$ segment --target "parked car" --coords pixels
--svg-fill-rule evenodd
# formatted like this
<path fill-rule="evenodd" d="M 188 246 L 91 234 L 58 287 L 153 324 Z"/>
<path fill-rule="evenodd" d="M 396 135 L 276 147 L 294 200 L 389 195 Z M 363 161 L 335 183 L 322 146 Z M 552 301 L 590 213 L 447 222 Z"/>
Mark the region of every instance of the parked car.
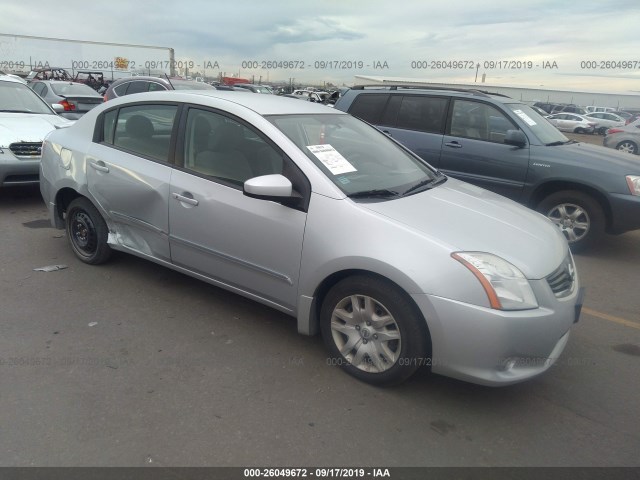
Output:
<path fill-rule="evenodd" d="M 59 67 L 51 67 L 49 68 L 38 68 L 33 70 L 27 75 L 26 80 L 29 83 L 35 80 L 50 80 L 71 81 L 73 80 L 71 75 L 66 69 Z"/>
<path fill-rule="evenodd" d="M 525 104 L 505 96 L 470 90 L 427 89 L 364 87 L 360 86 L 349 89 L 334 107 L 364 119 L 409 148 L 435 167 L 447 174 L 516 200 L 544 214 L 557 224 L 575 251 L 594 245 L 604 233 L 621 233 L 640 228 L 640 189 L 636 186 L 640 172 L 640 165 L 627 156 L 598 146 L 571 141 Z"/>
<path fill-rule="evenodd" d="M 25 79 L 17 75 L 12 74 L 4 72 L 5 71 L 0 70 L 0 76 L 8 76 L 18 80 L 19 81 L 26 84 L 27 82 Z"/>
<path fill-rule="evenodd" d="M 599 112 L 612 112 L 616 110 L 615 108 L 611 107 L 590 106 L 586 106 L 585 109 L 588 113 Z"/>
<path fill-rule="evenodd" d="M 71 249 L 80 261 L 94 265 L 106 261 L 112 250 L 126 251 L 268 305 L 296 318 L 299 332 L 309 335 L 321 331 L 331 355 L 330 361 L 363 381 L 378 384 L 399 383 L 413 374 L 422 365 L 431 365 L 433 372 L 488 385 L 504 385 L 525 380 L 548 370 L 563 350 L 582 303 L 580 285 L 565 238 L 546 218 L 498 195 L 443 175 L 382 133 L 350 115 L 308 102 L 288 101 L 272 96 L 202 90 L 198 92 L 154 92 L 108 101 L 85 115 L 71 128 L 54 132 L 45 140 L 40 187 L 54 227 L 66 229 Z"/>
<path fill-rule="evenodd" d="M 300 96 L 307 99 L 308 101 L 316 103 L 322 103 L 331 95 L 327 92 L 306 90 L 295 90 L 291 93 L 296 96 Z"/>
<path fill-rule="evenodd" d="M 269 94 L 273 94 L 273 90 L 267 86 L 251 84 L 242 84 L 240 83 L 233 86 L 237 89 L 245 89 L 254 93 Z"/>
<path fill-rule="evenodd" d="M 94 90 L 88 86 L 80 83 L 57 81 L 50 80 L 48 81 L 35 81 L 30 84 L 31 89 L 44 99 L 49 104 L 58 104 L 63 106 L 64 110 L 58 115 L 72 120 L 76 120 L 90 110 L 103 102 L 103 97 Z"/>
<path fill-rule="evenodd" d="M 105 80 L 103 72 L 99 71 L 78 71 L 74 77 L 73 82 L 85 84 L 86 85 L 100 94 L 104 94 L 109 85 L 109 82 Z"/>
<path fill-rule="evenodd" d="M 549 115 L 557 113 L 574 113 L 582 115 L 588 112 L 585 108 L 572 104 L 552 103 L 540 102 L 536 102 L 533 106 L 547 112 Z"/>
<path fill-rule="evenodd" d="M 628 112 L 620 110 L 616 110 L 612 112 L 607 112 L 610 113 L 611 113 L 623 118 L 625 121 L 626 122 L 631 119 L 634 115 L 633 113 Z"/>
<path fill-rule="evenodd" d="M 106 101 L 119 97 L 136 93 L 170 90 L 215 90 L 215 87 L 206 83 L 179 79 L 143 76 L 136 76 L 123 78 L 114 81 L 105 92 L 104 99 Z"/>
<path fill-rule="evenodd" d="M 608 129 L 613 127 L 624 126 L 625 124 L 625 119 L 615 114 L 606 112 L 595 112 L 584 115 L 584 119 L 585 118 L 597 123 L 596 132 L 602 135 L 605 135 Z"/>
<path fill-rule="evenodd" d="M 638 155 L 640 152 L 640 118 L 630 124 L 620 127 L 611 128 L 606 133 L 603 143 L 604 147 L 614 148 L 620 151 Z"/>
<path fill-rule="evenodd" d="M 594 133 L 599 125 L 596 121 L 581 115 L 569 113 L 557 113 L 545 118 L 560 131 L 579 133 Z"/>
<path fill-rule="evenodd" d="M 37 184 L 42 145 L 43 140 L 48 133 L 57 128 L 69 125 L 69 121 L 57 115 L 53 108 L 47 104 L 23 82 L 8 76 L 0 76 L 0 186 Z"/>

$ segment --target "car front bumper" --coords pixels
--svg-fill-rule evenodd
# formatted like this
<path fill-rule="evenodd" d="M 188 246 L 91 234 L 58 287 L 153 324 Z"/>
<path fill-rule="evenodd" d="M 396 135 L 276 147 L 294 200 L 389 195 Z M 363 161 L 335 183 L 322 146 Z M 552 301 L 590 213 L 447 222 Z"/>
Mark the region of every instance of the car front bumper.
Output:
<path fill-rule="evenodd" d="M 640 229 L 640 196 L 636 196 L 629 194 L 609 194 L 612 213 L 613 211 L 610 233 L 618 234 L 633 230 Z"/>
<path fill-rule="evenodd" d="M 15 185 L 29 185 L 38 183 L 38 177 L 40 161 L 39 157 L 35 158 L 23 159 L 17 158 L 11 154 L 8 149 L 1 149 L 4 150 L 0 155 L 0 187 Z"/>
<path fill-rule="evenodd" d="M 582 302 L 583 290 L 579 287 L 577 277 L 572 292 L 568 297 L 556 299 L 544 280 L 531 281 L 540 307 L 532 310 L 512 311 L 501 311 L 426 294 L 412 296 L 422 311 L 430 330 L 432 343 L 432 356 L 428 361 L 433 372 L 474 383 L 490 386 L 501 386 L 517 383 L 542 374 L 556 362 L 568 341 L 570 328 L 578 319 Z"/>

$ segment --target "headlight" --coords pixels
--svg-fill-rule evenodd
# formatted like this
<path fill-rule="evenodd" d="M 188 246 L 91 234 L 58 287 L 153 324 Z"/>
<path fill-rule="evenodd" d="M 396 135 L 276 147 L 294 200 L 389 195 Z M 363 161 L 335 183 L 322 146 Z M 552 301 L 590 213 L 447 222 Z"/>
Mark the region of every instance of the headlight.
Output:
<path fill-rule="evenodd" d="M 502 310 L 521 310 L 537 308 L 538 304 L 534 294 L 528 281 L 516 267 L 501 258 L 491 254 L 480 252 L 458 252 L 452 254 L 452 257 L 460 262 L 472 272 L 481 283 L 489 299 L 492 308 Z"/>
<path fill-rule="evenodd" d="M 632 195 L 640 196 L 640 176 L 630 175 L 629 175 L 625 177 L 629 188 Z"/>

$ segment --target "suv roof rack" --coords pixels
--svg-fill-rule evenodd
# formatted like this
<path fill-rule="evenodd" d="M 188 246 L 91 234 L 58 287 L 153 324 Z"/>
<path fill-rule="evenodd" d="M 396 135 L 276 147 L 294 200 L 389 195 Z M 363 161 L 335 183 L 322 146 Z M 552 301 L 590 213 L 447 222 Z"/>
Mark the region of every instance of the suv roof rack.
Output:
<path fill-rule="evenodd" d="M 447 91 L 451 91 L 471 94 L 477 96 L 488 97 L 491 95 L 509 98 L 511 98 L 506 95 L 495 92 L 491 92 L 484 90 L 464 88 L 454 87 L 450 87 L 432 86 L 428 84 L 383 84 L 371 84 L 355 85 L 350 89 L 357 90 L 363 90 L 368 88 L 389 89 L 387 90 L 409 89 L 407 90 L 416 89 L 426 90 Z"/>

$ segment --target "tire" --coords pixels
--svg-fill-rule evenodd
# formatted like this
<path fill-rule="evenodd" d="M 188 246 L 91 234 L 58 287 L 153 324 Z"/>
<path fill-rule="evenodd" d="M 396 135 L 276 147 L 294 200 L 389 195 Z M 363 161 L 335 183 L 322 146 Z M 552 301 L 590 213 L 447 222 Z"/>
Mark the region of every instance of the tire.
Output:
<path fill-rule="evenodd" d="M 331 288 L 325 297 L 321 309 L 320 318 L 322 335 L 330 354 L 331 363 L 341 366 L 346 372 L 362 381 L 379 386 L 387 386 L 401 383 L 410 377 L 421 366 L 430 364 L 430 341 L 427 327 L 422 315 L 406 294 L 389 282 L 374 276 L 358 275 L 344 279 Z M 354 315 L 354 306 L 359 307 L 360 314 Z M 379 320 L 386 317 L 386 321 Z"/>
<path fill-rule="evenodd" d="M 560 191 L 552 194 L 543 199 L 537 207 L 538 211 L 546 216 L 558 226 L 569 242 L 572 252 L 576 253 L 597 244 L 603 236 L 605 232 L 606 221 L 603 209 L 599 202 L 589 195 L 579 191 Z"/>
<path fill-rule="evenodd" d="M 616 149 L 623 152 L 634 154 L 638 154 L 638 146 L 634 142 L 627 140 L 625 140 L 616 145 Z"/>
<path fill-rule="evenodd" d="M 67 209 L 66 216 L 66 233 L 72 249 L 75 255 L 84 263 L 97 265 L 106 262 L 109 258 L 112 252 L 107 242 L 108 230 L 104 220 L 98 211 L 90 201 L 82 196 L 72 201 Z"/>
<path fill-rule="evenodd" d="M 578 134 L 582 134 L 586 132 L 585 131 L 583 128 L 579 127 L 574 130 L 574 133 Z"/>
<path fill-rule="evenodd" d="M 606 135 L 606 133 L 608 129 L 608 127 L 602 127 L 598 129 L 598 133 L 601 135 Z"/>

